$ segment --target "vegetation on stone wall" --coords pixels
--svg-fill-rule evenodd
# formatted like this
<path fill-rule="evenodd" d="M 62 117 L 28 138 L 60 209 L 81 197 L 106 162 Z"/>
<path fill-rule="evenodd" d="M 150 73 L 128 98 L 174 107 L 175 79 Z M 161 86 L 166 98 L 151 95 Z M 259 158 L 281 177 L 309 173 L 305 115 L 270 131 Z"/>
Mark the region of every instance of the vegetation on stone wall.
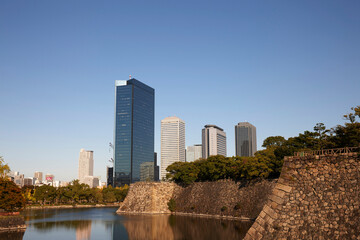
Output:
<path fill-rule="evenodd" d="M 176 203 L 174 199 L 172 197 L 167 204 L 168 205 L 168 209 L 172 212 L 176 211 Z"/>
<path fill-rule="evenodd" d="M 169 180 L 185 186 L 194 182 L 215 181 L 222 179 L 231 179 L 235 181 L 248 180 L 259 178 L 277 178 L 280 174 L 283 163 L 284 156 L 290 156 L 299 151 L 349 147 L 359 147 L 360 143 L 360 123 L 357 121 L 360 117 L 360 105 L 351 109 L 353 112 L 343 115 L 344 119 L 350 121 L 344 125 L 339 125 L 328 130 L 323 123 L 317 123 L 312 131 L 306 131 L 295 137 L 291 137 L 287 139 L 281 136 L 271 136 L 265 139 L 262 146 L 266 149 L 255 152 L 255 157 L 237 157 L 211 156 L 206 159 L 202 159 L 192 162 L 178 162 L 174 163 L 167 168 L 168 173 L 166 177 Z"/>

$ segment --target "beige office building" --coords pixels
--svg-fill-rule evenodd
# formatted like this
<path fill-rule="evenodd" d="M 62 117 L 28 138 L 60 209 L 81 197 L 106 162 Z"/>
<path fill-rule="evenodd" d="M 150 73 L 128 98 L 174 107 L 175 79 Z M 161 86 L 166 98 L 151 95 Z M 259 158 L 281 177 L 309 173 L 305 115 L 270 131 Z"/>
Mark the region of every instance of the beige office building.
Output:
<path fill-rule="evenodd" d="M 215 125 L 205 125 L 204 129 L 202 129 L 202 157 L 204 158 L 208 158 L 209 156 L 216 155 L 222 155 L 226 157 L 227 153 L 226 144 L 226 134 L 223 130 L 223 129 Z"/>
<path fill-rule="evenodd" d="M 164 180 L 167 172 L 166 169 L 168 166 L 175 162 L 185 162 L 185 122 L 177 117 L 167 117 L 161 121 L 161 163 L 160 176 L 160 180 Z"/>
<path fill-rule="evenodd" d="M 85 178 L 89 176 L 93 176 L 93 168 L 94 162 L 93 155 L 93 151 L 87 151 L 83 149 L 80 150 L 79 165 L 78 174 L 80 183 L 86 183 Z"/>
<path fill-rule="evenodd" d="M 39 182 L 39 183 L 43 182 L 43 173 L 41 172 L 35 172 L 34 174 L 34 178 L 36 178 Z"/>

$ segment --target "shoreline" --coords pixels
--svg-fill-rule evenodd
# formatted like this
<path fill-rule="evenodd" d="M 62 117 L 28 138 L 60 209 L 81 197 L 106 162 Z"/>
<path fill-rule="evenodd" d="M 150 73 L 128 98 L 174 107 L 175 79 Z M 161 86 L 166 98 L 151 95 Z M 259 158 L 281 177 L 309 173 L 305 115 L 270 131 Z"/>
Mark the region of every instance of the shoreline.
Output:
<path fill-rule="evenodd" d="M 27 226 L 24 220 L 24 217 L 19 215 L 11 216 L 11 215 L 9 216 L 1 216 L 0 219 L 0 232 L 6 232 L 21 231 L 25 231 L 27 227 Z"/>
<path fill-rule="evenodd" d="M 175 212 L 171 213 L 161 212 L 136 212 L 120 211 L 115 212 L 120 215 L 175 215 L 182 216 L 199 217 L 203 218 L 222 219 L 227 220 L 246 221 L 255 221 L 255 219 L 253 219 L 246 217 L 238 217 L 227 215 L 215 215 L 209 214 L 193 213 Z"/>
<path fill-rule="evenodd" d="M 25 224 L 23 225 L 16 226 L 10 227 L 0 227 L 0 232 L 11 232 L 22 231 L 26 231 L 27 225 Z"/>
<path fill-rule="evenodd" d="M 47 209 L 63 209 L 80 208 L 94 208 L 111 207 L 119 207 L 120 203 L 115 203 L 117 204 L 105 204 L 87 205 L 62 205 L 50 206 L 52 205 L 46 206 L 48 205 L 40 206 L 27 206 L 24 210 L 24 211 L 29 210 Z"/>
<path fill-rule="evenodd" d="M 229 220 L 247 221 L 255 221 L 255 219 L 253 219 L 246 217 L 239 217 L 228 215 L 214 215 L 210 214 L 194 213 L 176 212 L 175 212 L 171 214 L 173 215 L 188 216 L 190 216 L 206 218 L 224 219 Z"/>

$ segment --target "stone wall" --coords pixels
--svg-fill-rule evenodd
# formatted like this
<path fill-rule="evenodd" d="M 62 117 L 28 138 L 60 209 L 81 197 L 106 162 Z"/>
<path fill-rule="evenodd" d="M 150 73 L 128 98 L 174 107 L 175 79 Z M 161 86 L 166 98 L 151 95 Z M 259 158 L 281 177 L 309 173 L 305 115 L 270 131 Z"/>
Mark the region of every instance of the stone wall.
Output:
<path fill-rule="evenodd" d="M 263 209 L 246 235 L 245 239 L 351 239 L 360 239 L 360 213 L 359 209 L 360 201 L 360 160 L 358 154 L 354 153 L 332 156 L 321 156 L 289 157 L 285 158 L 281 175 L 273 191 Z"/>
<path fill-rule="evenodd" d="M 222 217 L 236 217 L 248 219 L 255 219 L 262 209 L 276 182 L 265 180 L 243 184 L 228 180 L 214 182 L 203 182 L 195 183 L 185 188 L 180 187 L 173 183 L 164 182 L 158 183 L 140 182 L 131 185 L 127 196 L 117 212 L 120 213 L 170 213 L 167 203 L 172 198 L 176 201 L 176 213 L 183 213 L 207 215 Z"/>
<path fill-rule="evenodd" d="M 0 216 L 0 232 L 3 231 L 17 230 L 21 230 L 25 231 L 26 227 L 25 223 L 24 218 L 23 216 Z"/>
<path fill-rule="evenodd" d="M 127 195 L 124 201 L 120 204 L 120 208 L 118 209 L 117 213 L 170 213 L 169 209 L 167 204 L 170 199 L 173 198 L 177 191 L 181 188 L 174 183 L 163 182 L 162 183 L 154 182 L 136 182 L 138 183 L 131 184 Z"/>
<path fill-rule="evenodd" d="M 176 206 L 176 211 L 185 213 L 204 214 L 219 216 L 228 216 L 244 218 L 255 219 L 262 209 L 276 182 L 264 180 L 256 182 L 239 183 L 229 180 L 221 180 L 223 181 L 211 182 L 197 182 L 185 188 L 175 196 Z"/>

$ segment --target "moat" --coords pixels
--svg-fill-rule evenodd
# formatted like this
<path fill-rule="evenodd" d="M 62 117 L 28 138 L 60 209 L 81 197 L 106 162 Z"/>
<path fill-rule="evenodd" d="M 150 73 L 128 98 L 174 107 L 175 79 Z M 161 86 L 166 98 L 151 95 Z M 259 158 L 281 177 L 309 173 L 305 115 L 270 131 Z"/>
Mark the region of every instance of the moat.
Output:
<path fill-rule="evenodd" d="M 242 239 L 253 222 L 203 218 L 197 217 L 166 215 L 119 215 L 115 213 L 118 208 L 109 207 L 107 208 L 58 209 L 30 210 L 22 212 L 28 229 L 24 232 L 0 233 L 0 239 L 40 239 L 52 240 L 73 239 L 79 240 L 98 239 L 184 239 L 194 239 L 199 240 L 204 239 Z"/>

